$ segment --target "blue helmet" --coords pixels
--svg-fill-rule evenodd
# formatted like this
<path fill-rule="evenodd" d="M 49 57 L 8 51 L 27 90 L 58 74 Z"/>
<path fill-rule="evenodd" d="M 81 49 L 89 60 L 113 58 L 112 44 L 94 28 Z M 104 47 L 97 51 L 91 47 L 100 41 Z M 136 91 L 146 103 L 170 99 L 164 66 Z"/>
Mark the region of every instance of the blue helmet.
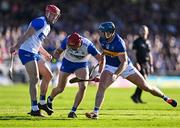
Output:
<path fill-rule="evenodd" d="M 98 29 L 102 32 L 109 32 L 113 33 L 115 30 L 115 26 L 113 22 L 104 22 L 102 23 L 101 23 Z"/>

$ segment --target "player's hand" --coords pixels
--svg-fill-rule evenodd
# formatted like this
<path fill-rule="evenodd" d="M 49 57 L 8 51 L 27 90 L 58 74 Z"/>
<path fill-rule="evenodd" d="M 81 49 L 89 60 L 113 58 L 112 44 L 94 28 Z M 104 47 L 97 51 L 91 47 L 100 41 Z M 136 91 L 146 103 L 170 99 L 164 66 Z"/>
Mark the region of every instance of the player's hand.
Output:
<path fill-rule="evenodd" d="M 52 56 L 50 54 L 46 54 L 48 55 L 45 55 L 45 58 L 47 61 L 51 61 L 52 60 Z"/>
<path fill-rule="evenodd" d="M 100 81 L 100 77 L 101 73 L 98 72 L 95 76 L 96 77 L 89 78 L 92 79 L 96 82 L 99 82 Z"/>
<path fill-rule="evenodd" d="M 94 82 L 95 80 L 95 82 L 99 82 L 100 80 L 101 73 L 98 72 L 96 75 Z"/>
<path fill-rule="evenodd" d="M 58 50 L 54 50 L 56 51 L 53 53 L 53 58 L 57 59 L 55 60 L 59 59 L 60 55 L 59 51 Z"/>
<path fill-rule="evenodd" d="M 10 48 L 10 53 L 13 54 L 16 52 L 16 47 L 14 46 Z"/>
<path fill-rule="evenodd" d="M 59 57 L 59 55 L 57 54 L 53 54 L 53 58 L 58 59 Z"/>
<path fill-rule="evenodd" d="M 95 77 L 94 80 L 94 82 L 99 82 L 100 80 L 100 78 L 99 77 Z"/>
<path fill-rule="evenodd" d="M 115 74 L 113 74 L 112 77 L 112 81 L 115 81 L 116 80 L 118 76 Z"/>
<path fill-rule="evenodd" d="M 140 67 L 139 63 L 136 63 L 135 67 L 136 67 L 139 72 L 141 69 L 141 65 Z"/>

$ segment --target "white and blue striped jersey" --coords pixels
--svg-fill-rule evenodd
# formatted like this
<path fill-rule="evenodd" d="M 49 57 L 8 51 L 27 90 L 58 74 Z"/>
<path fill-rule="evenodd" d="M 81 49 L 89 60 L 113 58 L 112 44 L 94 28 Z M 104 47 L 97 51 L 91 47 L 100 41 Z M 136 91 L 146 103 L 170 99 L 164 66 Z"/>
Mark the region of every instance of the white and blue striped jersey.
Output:
<path fill-rule="evenodd" d="M 45 38 L 46 38 L 50 31 L 50 26 L 47 22 L 45 17 L 43 16 L 41 17 L 39 17 L 35 19 L 30 22 L 29 27 L 33 27 L 36 31 L 35 34 L 34 34 L 30 37 L 24 42 L 23 43 L 20 47 L 20 49 L 33 53 L 37 54 L 42 43 Z"/>
<path fill-rule="evenodd" d="M 64 51 L 64 53 L 63 57 L 68 60 L 72 62 L 87 62 L 89 59 L 91 53 L 92 56 L 96 56 L 97 54 L 101 54 L 100 53 L 96 48 L 92 42 L 86 38 L 81 36 L 82 44 L 78 50 L 74 50 L 68 47 L 67 43 L 68 41 L 68 37 L 63 40 L 61 44 L 61 49 L 65 50 Z"/>

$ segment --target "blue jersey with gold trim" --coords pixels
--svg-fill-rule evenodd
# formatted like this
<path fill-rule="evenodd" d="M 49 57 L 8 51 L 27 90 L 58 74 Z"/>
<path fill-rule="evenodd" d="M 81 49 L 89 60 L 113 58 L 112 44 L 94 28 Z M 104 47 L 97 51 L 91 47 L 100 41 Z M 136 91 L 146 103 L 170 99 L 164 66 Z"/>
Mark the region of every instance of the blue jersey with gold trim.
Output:
<path fill-rule="evenodd" d="M 119 55 L 122 54 L 126 54 L 126 48 L 125 43 L 121 37 L 117 34 L 115 34 L 115 36 L 113 40 L 111 41 L 113 42 L 107 42 L 104 38 L 100 38 L 99 40 L 103 51 L 103 53 L 105 56 L 106 60 L 106 64 L 109 65 L 116 67 L 118 67 L 120 64 L 121 63 L 119 59 L 118 58 Z M 128 61 L 129 62 L 130 62 L 129 58 Z"/>

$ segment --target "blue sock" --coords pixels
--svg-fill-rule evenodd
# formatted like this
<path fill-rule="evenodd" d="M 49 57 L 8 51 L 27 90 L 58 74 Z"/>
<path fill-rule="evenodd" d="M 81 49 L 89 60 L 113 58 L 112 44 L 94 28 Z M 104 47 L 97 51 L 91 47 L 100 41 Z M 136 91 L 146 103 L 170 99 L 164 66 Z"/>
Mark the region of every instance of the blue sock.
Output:
<path fill-rule="evenodd" d="M 76 107 L 72 107 L 71 112 L 76 112 L 77 108 Z"/>
<path fill-rule="evenodd" d="M 40 95 L 40 100 L 45 100 L 46 98 L 46 96 L 44 95 Z"/>
<path fill-rule="evenodd" d="M 33 106 L 37 105 L 37 100 L 33 101 L 31 101 L 31 105 Z"/>
<path fill-rule="evenodd" d="M 40 103 L 41 105 L 45 105 L 46 103 L 46 99 L 45 101 L 46 97 L 45 95 L 40 95 Z"/>
<path fill-rule="evenodd" d="M 34 112 L 35 111 L 39 110 L 37 102 L 37 100 L 33 101 L 31 101 L 31 108 Z"/>
<path fill-rule="evenodd" d="M 99 112 L 99 107 L 94 107 L 94 112 L 97 113 Z"/>

